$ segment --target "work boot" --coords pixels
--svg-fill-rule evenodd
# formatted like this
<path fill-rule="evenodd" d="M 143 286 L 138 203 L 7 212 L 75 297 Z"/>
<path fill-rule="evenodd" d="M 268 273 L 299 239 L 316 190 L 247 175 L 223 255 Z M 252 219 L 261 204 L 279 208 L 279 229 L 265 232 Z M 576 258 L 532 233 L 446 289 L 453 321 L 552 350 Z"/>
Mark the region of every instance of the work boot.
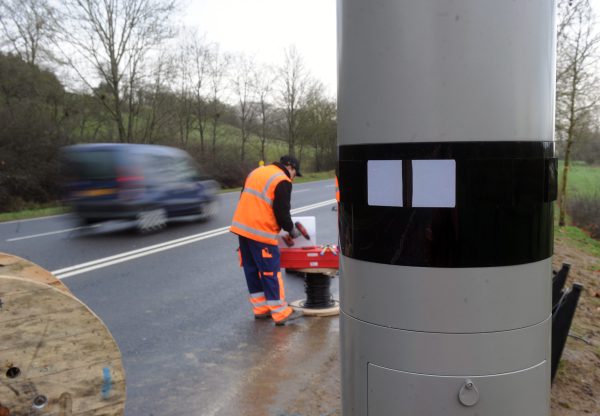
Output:
<path fill-rule="evenodd" d="M 254 313 L 254 318 L 257 320 L 262 320 L 270 318 L 271 315 L 270 312 L 265 313 L 255 314 Z"/>
<path fill-rule="evenodd" d="M 293 310 L 293 312 L 285 318 L 280 321 L 275 322 L 276 327 L 277 326 L 281 326 L 285 325 L 286 322 L 294 320 L 299 318 L 303 316 L 304 315 L 303 311 L 299 310 L 295 309 L 297 310 Z"/>

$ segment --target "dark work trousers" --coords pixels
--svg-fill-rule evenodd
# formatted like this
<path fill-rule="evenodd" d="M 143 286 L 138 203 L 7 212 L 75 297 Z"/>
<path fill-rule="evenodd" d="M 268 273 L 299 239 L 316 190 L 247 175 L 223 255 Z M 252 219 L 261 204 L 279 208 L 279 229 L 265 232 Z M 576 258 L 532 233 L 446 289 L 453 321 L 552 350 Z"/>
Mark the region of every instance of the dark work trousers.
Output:
<path fill-rule="evenodd" d="M 250 296 L 250 300 L 256 315 L 270 312 L 273 319 L 277 321 L 281 318 L 286 317 L 291 311 L 285 300 L 284 286 L 280 271 L 280 255 L 279 248 L 275 245 L 267 244 L 249 239 L 245 237 L 239 236 L 240 254 Z"/>

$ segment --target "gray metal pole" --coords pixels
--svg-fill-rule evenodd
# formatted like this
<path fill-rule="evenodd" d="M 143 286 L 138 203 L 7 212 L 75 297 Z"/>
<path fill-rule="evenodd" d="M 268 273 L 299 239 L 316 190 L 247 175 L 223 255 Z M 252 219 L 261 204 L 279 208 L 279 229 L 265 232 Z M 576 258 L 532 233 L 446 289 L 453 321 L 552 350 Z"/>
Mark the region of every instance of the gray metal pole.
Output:
<path fill-rule="evenodd" d="M 338 0 L 338 121 L 340 205 L 340 273 L 343 416 L 452 416 L 456 415 L 515 416 L 548 416 L 550 412 L 550 356 L 551 274 L 553 202 L 556 198 L 556 160 L 554 156 L 555 2 L 551 0 Z"/>

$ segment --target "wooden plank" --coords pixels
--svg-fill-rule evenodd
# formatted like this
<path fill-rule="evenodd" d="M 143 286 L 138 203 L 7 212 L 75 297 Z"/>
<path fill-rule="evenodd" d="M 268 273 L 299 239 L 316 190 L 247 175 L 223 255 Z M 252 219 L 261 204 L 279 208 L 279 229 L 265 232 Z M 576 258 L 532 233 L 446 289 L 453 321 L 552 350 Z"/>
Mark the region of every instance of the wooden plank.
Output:
<path fill-rule="evenodd" d="M 76 298 L 50 285 L 11 276 L 0 276 L 0 331 L 2 338 L 0 345 L 0 404 L 15 415 L 25 414 L 54 415 L 123 415 L 125 402 L 125 376 L 118 347 L 108 330 L 99 318 Z M 40 404 L 40 408 L 31 413 L 36 402 Z"/>
<path fill-rule="evenodd" d="M 59 280 L 47 270 L 30 261 L 11 254 L 0 252 L 0 274 L 7 276 L 12 276 L 35 281 L 51 285 L 65 293 L 70 293 L 69 289 Z"/>

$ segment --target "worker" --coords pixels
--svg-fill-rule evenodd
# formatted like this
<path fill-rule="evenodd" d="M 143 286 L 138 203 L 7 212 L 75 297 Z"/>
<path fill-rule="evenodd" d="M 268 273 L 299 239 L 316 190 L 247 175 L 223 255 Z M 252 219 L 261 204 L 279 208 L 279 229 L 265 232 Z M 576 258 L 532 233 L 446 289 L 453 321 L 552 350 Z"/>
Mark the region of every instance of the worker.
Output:
<path fill-rule="evenodd" d="M 239 252 L 250 295 L 249 299 L 256 319 L 273 319 L 276 325 L 282 325 L 302 316 L 302 311 L 291 309 L 285 300 L 284 285 L 280 270 L 280 254 L 278 246 L 277 236 L 282 229 L 289 233 L 290 237 L 296 238 L 300 237 L 300 232 L 292 221 L 290 213 L 292 182 L 296 176 L 301 176 L 298 159 L 288 156 L 282 156 L 280 161 L 254 169 L 246 179 L 229 231 L 238 235 L 239 241 Z"/>

